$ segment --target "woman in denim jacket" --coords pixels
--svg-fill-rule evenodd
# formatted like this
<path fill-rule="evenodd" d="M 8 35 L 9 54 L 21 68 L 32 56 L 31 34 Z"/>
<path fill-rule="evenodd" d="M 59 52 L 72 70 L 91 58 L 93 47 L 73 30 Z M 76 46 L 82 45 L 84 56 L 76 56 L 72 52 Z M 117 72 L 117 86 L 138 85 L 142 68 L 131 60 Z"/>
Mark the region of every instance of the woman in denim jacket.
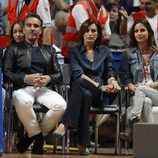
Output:
<path fill-rule="evenodd" d="M 128 50 L 123 53 L 120 65 L 120 77 L 121 81 L 124 85 L 128 87 L 129 90 L 133 92 L 134 96 L 132 98 L 132 106 L 131 112 L 129 118 L 129 122 L 125 131 L 120 134 L 121 138 L 127 141 L 132 141 L 133 139 L 133 124 L 139 121 L 142 114 L 142 116 L 144 121 L 150 123 L 154 122 L 153 121 L 152 111 L 152 105 L 156 105 L 158 102 L 158 90 L 157 92 L 158 84 L 158 49 L 155 45 L 153 32 L 151 27 L 147 20 L 143 19 L 138 19 L 140 20 L 135 21 L 130 31 L 130 45 Z"/>

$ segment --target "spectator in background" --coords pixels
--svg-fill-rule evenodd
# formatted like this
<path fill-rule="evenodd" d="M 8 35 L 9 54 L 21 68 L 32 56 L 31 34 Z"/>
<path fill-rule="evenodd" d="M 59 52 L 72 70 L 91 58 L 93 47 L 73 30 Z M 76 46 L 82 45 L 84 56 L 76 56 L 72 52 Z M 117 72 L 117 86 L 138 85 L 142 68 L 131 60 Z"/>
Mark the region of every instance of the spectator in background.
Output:
<path fill-rule="evenodd" d="M 23 28 L 23 21 L 21 20 L 19 20 L 15 22 L 12 26 L 10 30 L 10 44 L 15 44 L 23 41 L 24 37 Z"/>
<path fill-rule="evenodd" d="M 13 46 L 17 44 L 18 46 L 24 39 L 23 26 L 23 22 L 22 20 L 18 20 L 11 26 L 10 33 L 10 43 L 8 47 L 6 48 L 8 49 L 12 49 Z M 14 122 L 14 125 L 12 126 L 16 127 L 12 130 L 16 132 L 15 136 L 14 137 L 14 141 L 16 142 L 17 140 L 21 141 L 19 140 L 23 139 L 23 133 L 24 135 L 23 127 L 20 121 L 17 120 L 16 116 L 14 119 L 16 119 Z M 5 52 L 4 53 L 5 55 Z"/>
<path fill-rule="evenodd" d="M 10 33 L 10 28 L 14 22 L 18 19 L 23 20 L 29 11 L 30 12 L 36 13 L 42 18 L 43 22 L 43 43 L 49 45 L 51 40 L 51 19 L 50 8 L 48 0 L 2 0 L 2 8 L 5 21 L 6 29 L 6 35 L 9 35 Z M 4 41 L 5 39 L 7 43 L 8 41 L 8 39 L 7 38 L 3 38 Z"/>
<path fill-rule="evenodd" d="M 5 33 L 4 25 L 3 16 L 2 8 L 2 4 L 1 3 L 3 2 L 0 2 L 0 36 L 4 35 Z"/>
<path fill-rule="evenodd" d="M 17 146 L 17 150 L 21 153 L 25 152 L 32 143 L 33 143 L 32 153 L 37 154 L 43 154 L 43 146 L 44 142 L 42 133 L 46 133 L 50 131 L 60 120 L 66 108 L 66 103 L 64 99 L 55 91 L 55 84 L 59 84 L 62 80 L 61 72 L 59 65 L 57 61 L 56 53 L 52 46 L 38 44 L 38 39 L 42 31 L 42 21 L 40 17 L 36 14 L 31 13 L 27 15 L 24 20 L 24 25 L 23 29 L 25 40 L 18 44 L 7 48 L 4 58 L 4 65 L 3 69 L 4 75 L 4 81 L 8 82 L 12 82 L 14 90 L 12 99 L 18 116 L 25 128 L 28 133 L 22 140 L 18 142 Z M 40 124 L 37 120 L 35 113 L 33 109 L 33 105 L 35 102 L 47 107 L 48 111 L 40 121 Z"/>
<path fill-rule="evenodd" d="M 144 122 L 151 123 L 153 123 L 153 119 L 152 108 L 153 105 L 157 105 L 158 101 L 158 49 L 155 44 L 154 38 L 153 37 L 154 35 L 151 27 L 149 23 L 146 19 L 137 19 L 134 23 L 130 31 L 130 47 L 123 53 L 122 58 L 120 64 L 120 79 L 123 85 L 128 86 L 129 91 L 132 92 L 131 98 L 131 111 L 129 117 L 129 122 L 125 131 L 120 134 L 121 138 L 127 141 L 132 141 L 133 139 L 133 124 L 137 122 L 142 118 Z"/>
<path fill-rule="evenodd" d="M 57 12 L 61 10 L 66 11 L 64 12 L 69 12 L 69 9 L 70 5 L 73 5 L 73 3 L 71 3 L 71 0 L 51 0 L 53 1 L 52 4 L 52 19 L 54 19 Z"/>
<path fill-rule="evenodd" d="M 158 46 L 158 23 L 157 21 L 158 17 L 158 13 L 157 0 L 140 0 L 140 2 L 142 10 L 138 12 L 134 13 L 129 16 L 128 15 L 125 9 L 121 9 L 120 11 L 122 15 L 123 18 L 122 19 L 120 30 L 120 33 L 123 34 L 127 34 L 132 26 L 135 20 L 142 18 L 143 19 L 145 18 L 150 24 L 153 30 L 154 34 L 155 41 L 157 46 Z"/>
<path fill-rule="evenodd" d="M 61 49 L 62 45 L 62 40 L 66 30 L 66 25 L 67 27 L 69 13 L 68 13 L 64 11 L 60 10 L 60 12 L 59 10 L 55 16 L 55 18 L 56 19 L 52 20 L 52 28 L 53 44 L 54 44 Z"/>
<path fill-rule="evenodd" d="M 111 36 L 108 46 L 111 48 L 116 49 L 123 49 L 127 47 L 129 43 L 129 40 L 128 35 L 121 35 L 120 32 L 121 15 L 119 12 L 119 6 L 115 3 L 108 3 L 106 7 L 107 11 L 109 12 L 110 18 L 110 28 L 112 33 Z"/>
<path fill-rule="evenodd" d="M 10 46 L 16 43 L 17 43 L 21 42 L 24 38 L 23 29 L 23 22 L 21 21 L 16 21 L 12 26 L 10 32 L 10 40 L 11 38 L 10 42 Z M 5 53 L 5 49 L 1 48 L 0 51 L 0 66 L 2 69 L 2 65 L 3 57 Z M 3 94 L 2 105 L 4 105 L 5 94 L 5 90 L 3 88 L 2 90 Z"/>
<path fill-rule="evenodd" d="M 139 11 L 140 11 L 140 6 L 139 8 L 140 4 L 139 0 L 123 0 L 124 2 L 123 6 L 120 2 L 120 6 L 125 8 L 129 15 L 132 13 Z"/>
<path fill-rule="evenodd" d="M 118 5 L 119 9 L 121 7 L 126 7 L 126 1 L 128 0 L 106 0 L 104 3 L 105 8 L 109 3 L 116 3 L 114 4 Z"/>
<path fill-rule="evenodd" d="M 78 45 L 79 41 L 79 37 L 78 33 L 83 22 L 88 19 L 95 19 L 99 20 L 100 23 L 102 28 L 103 34 L 102 38 L 102 42 L 103 44 L 107 44 L 109 42 L 110 38 L 111 32 L 109 24 L 109 15 L 105 8 L 101 5 L 104 3 L 104 0 L 84 0 L 76 3 L 76 5 L 71 8 L 68 23 L 67 29 L 63 39 L 62 55 L 68 58 L 70 49 L 75 46 Z"/>
<path fill-rule="evenodd" d="M 81 155 L 89 155 L 89 152 L 87 146 L 90 142 L 89 123 L 89 111 L 91 106 L 102 106 L 103 102 L 103 98 L 101 97 L 103 93 L 114 93 L 121 89 L 120 88 L 117 82 L 114 77 L 115 75 L 114 73 L 113 60 L 111 56 L 111 51 L 105 46 L 100 46 L 101 41 L 102 37 L 102 29 L 98 21 L 93 19 L 88 19 L 83 22 L 80 28 L 80 44 L 72 49 L 70 55 L 70 63 L 72 72 L 71 81 L 72 81 L 70 94 L 68 102 L 68 107 L 64 115 L 60 124 L 53 134 L 57 137 L 61 137 L 65 134 L 67 126 L 77 129 L 78 133 L 79 153 Z"/>
<path fill-rule="evenodd" d="M 107 6 L 109 3 L 114 3 L 118 5 L 120 4 L 120 0 L 106 0 L 105 4 L 106 3 Z"/>

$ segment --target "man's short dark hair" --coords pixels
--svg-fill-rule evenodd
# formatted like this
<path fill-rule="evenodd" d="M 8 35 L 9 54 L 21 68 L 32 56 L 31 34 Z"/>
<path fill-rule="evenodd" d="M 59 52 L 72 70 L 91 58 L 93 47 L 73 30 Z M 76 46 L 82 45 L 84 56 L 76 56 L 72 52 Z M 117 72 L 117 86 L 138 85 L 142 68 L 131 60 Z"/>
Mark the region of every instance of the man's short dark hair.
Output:
<path fill-rule="evenodd" d="M 33 17 L 33 18 L 37 18 L 41 23 L 40 27 L 42 28 L 43 24 L 43 21 L 38 14 L 30 12 L 29 12 L 24 19 L 24 26 L 25 24 L 26 19 Z"/>

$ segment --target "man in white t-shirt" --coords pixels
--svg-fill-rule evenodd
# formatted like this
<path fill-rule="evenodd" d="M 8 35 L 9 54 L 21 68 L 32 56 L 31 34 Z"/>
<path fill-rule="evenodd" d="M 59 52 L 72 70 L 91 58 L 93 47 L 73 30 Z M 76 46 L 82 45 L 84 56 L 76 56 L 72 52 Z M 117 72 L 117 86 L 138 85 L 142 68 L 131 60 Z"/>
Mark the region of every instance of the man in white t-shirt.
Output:
<path fill-rule="evenodd" d="M 86 8 L 84 8 L 80 5 L 78 4 L 73 8 L 72 13 L 73 17 L 74 17 L 77 29 L 78 30 L 79 30 L 81 25 L 85 20 L 89 18 L 89 17 L 85 9 Z M 104 30 L 107 35 L 111 35 L 111 32 L 109 24 L 109 16 L 108 19 L 104 26 L 103 30 L 103 32 Z M 99 9 L 98 11 L 98 16 L 99 14 Z"/>
<path fill-rule="evenodd" d="M 120 33 L 122 34 L 126 34 L 131 28 L 135 20 L 136 20 L 140 18 L 146 18 L 150 24 L 153 30 L 156 44 L 158 47 L 158 13 L 157 0 L 140 0 L 140 2 L 142 10 L 138 12 L 132 14 L 128 17 L 127 13 L 124 9 L 120 10 L 121 13 L 123 18 L 121 26 L 121 31 Z"/>

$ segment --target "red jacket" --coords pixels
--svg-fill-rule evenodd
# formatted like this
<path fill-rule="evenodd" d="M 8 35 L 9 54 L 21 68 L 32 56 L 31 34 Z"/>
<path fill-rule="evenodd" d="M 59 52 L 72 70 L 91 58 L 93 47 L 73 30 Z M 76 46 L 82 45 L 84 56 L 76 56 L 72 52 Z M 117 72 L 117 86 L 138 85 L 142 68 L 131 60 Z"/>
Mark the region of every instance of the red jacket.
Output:
<path fill-rule="evenodd" d="M 18 19 L 23 20 L 28 12 L 34 12 L 35 14 L 39 0 L 32 0 L 29 5 L 24 4 L 24 5 L 21 10 L 19 16 L 17 16 L 17 10 L 18 0 L 8 0 L 8 6 L 7 11 L 9 24 L 11 27 L 13 23 L 18 20 Z M 0 47 L 5 48 L 7 47 L 10 41 L 10 37 L 8 36 L 1 36 L 0 39 Z"/>
<path fill-rule="evenodd" d="M 14 0 L 13 4 L 12 1 L 13 0 L 8 0 L 8 10 L 7 8 L 8 19 L 10 26 L 18 19 L 23 20 L 25 17 L 27 13 L 31 12 L 35 13 L 37 8 L 38 2 L 40 0 L 32 0 L 29 5 L 25 4 L 24 5 L 21 10 L 19 16 L 17 16 L 17 10 L 18 0 Z"/>
<path fill-rule="evenodd" d="M 145 13 L 142 9 L 142 11 L 137 12 L 133 14 L 132 15 L 134 21 L 136 21 L 138 19 L 145 19 Z"/>

